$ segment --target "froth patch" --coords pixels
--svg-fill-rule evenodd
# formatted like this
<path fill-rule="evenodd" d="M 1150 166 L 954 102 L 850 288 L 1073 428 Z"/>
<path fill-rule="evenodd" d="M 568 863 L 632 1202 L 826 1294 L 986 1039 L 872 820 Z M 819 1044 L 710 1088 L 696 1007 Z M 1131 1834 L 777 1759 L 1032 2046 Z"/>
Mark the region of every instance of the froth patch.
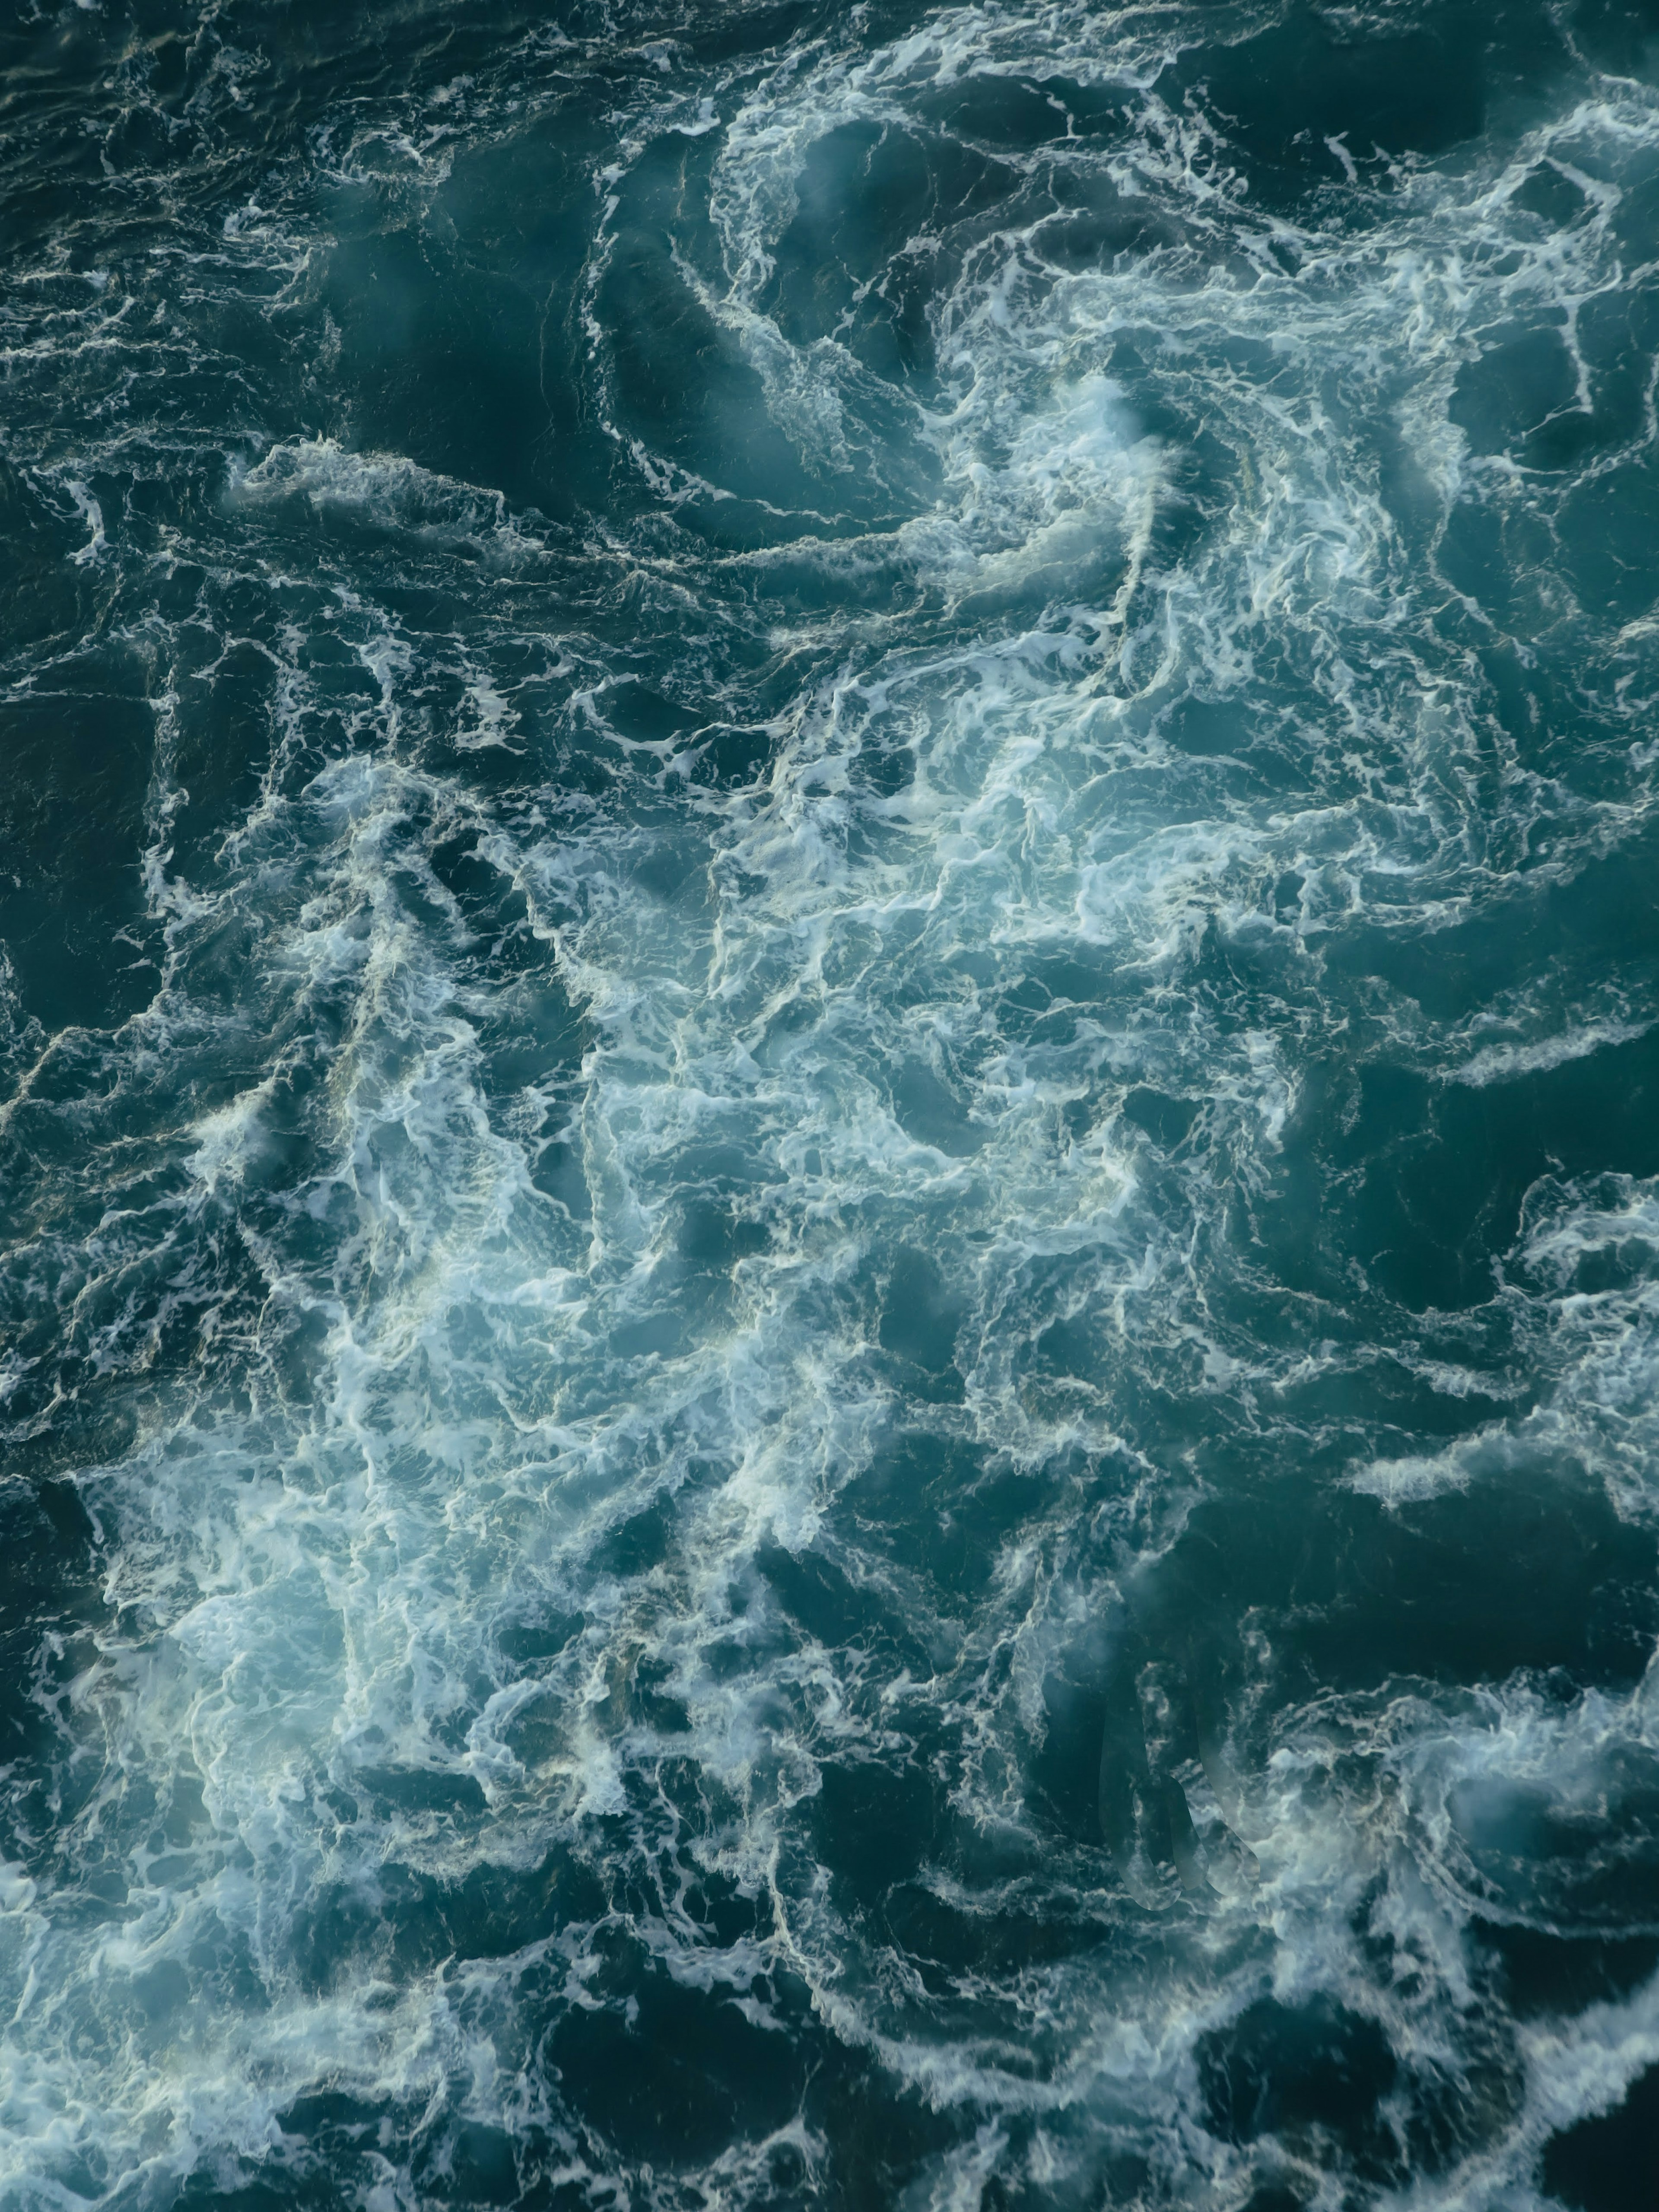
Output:
<path fill-rule="evenodd" d="M 274 445 L 251 465 L 234 459 L 229 470 L 228 495 L 232 502 L 252 508 L 276 507 L 287 500 L 301 500 L 314 515 L 334 514 L 441 546 L 473 543 L 507 560 L 546 550 L 540 538 L 521 532 L 502 494 L 434 473 L 402 455 L 353 452 L 331 439 L 285 441 Z"/>

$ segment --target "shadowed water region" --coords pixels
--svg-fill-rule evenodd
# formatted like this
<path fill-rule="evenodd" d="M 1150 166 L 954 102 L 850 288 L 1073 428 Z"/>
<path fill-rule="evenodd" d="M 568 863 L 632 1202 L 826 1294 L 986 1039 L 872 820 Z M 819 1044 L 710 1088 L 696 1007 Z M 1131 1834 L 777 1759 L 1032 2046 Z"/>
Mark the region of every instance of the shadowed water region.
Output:
<path fill-rule="evenodd" d="M 23 2211 L 1135 2208 L 1234 2212 L 1649 2207 L 1659 2160 L 1659 17 L 1647 0 L 1404 0 L 473 5 L 467 0 L 20 0 L 0 35 L 0 2198 Z"/>

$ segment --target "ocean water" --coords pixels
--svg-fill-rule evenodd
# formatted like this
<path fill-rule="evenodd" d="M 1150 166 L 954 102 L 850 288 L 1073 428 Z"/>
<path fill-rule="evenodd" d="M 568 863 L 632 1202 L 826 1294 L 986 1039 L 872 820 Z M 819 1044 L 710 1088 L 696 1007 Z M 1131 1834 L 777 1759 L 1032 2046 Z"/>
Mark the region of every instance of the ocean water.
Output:
<path fill-rule="evenodd" d="M 0 2201 L 27 2212 L 469 2207 L 1254 2212 L 1650 2208 L 1659 2195 L 1659 22 L 1652 0 L 860 1 L 29 1 L 0 34 Z"/>

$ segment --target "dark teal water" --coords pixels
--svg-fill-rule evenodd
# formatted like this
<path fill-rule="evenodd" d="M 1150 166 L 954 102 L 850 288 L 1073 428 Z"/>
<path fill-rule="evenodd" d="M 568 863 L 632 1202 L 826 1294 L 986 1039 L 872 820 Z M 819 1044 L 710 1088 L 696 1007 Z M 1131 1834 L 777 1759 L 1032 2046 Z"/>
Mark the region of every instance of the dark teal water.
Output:
<path fill-rule="evenodd" d="M 46 4 L 0 31 L 0 2198 L 27 2211 L 440 2208 L 1193 2208 L 1199 2212 L 1652 2206 L 1659 2163 L 1659 11 L 1620 0 L 845 5 Z"/>

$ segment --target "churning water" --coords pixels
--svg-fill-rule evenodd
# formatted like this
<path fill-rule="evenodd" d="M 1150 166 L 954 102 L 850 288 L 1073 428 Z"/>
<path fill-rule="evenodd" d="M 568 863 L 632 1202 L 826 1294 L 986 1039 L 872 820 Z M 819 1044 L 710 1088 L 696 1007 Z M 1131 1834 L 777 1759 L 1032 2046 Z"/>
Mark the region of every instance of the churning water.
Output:
<path fill-rule="evenodd" d="M 453 0 L 40 0 L 0 35 L 0 2196 L 20 2207 L 1052 2208 L 1647 2207 L 1659 2148 L 1659 11 L 1631 0 L 1250 0 L 453 4 Z"/>

